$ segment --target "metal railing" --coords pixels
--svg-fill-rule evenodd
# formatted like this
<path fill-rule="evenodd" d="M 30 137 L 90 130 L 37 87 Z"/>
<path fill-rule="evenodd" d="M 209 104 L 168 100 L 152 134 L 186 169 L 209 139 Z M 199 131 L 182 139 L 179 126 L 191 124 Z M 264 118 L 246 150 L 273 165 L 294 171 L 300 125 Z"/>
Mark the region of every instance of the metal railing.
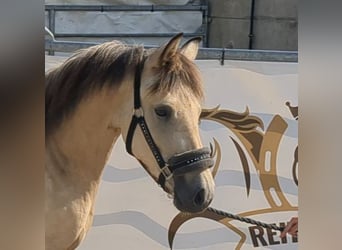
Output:
<path fill-rule="evenodd" d="M 216 48 L 200 48 L 198 54 L 197 59 L 215 60 L 219 60 L 223 65 L 225 60 L 232 60 L 255 61 L 285 62 L 298 62 L 298 51 L 285 51 L 263 50 L 234 49 Z M 54 39 L 45 39 L 45 51 L 69 52 L 73 52 L 79 49 L 87 48 L 101 43 L 93 42 L 87 42 L 65 41 L 58 41 Z M 146 48 L 152 48 L 157 46 L 151 46 L 145 45 Z"/>
<path fill-rule="evenodd" d="M 223 65 L 225 60 L 265 61 L 282 62 L 298 62 L 298 51 L 292 51 L 256 50 L 240 49 L 212 48 L 205 48 L 208 44 L 208 2 L 205 0 L 201 0 L 200 3 L 183 5 L 45 5 L 45 9 L 48 13 L 48 25 L 49 29 L 46 28 L 46 32 L 50 35 L 52 39 L 45 39 L 45 49 L 51 56 L 56 52 L 73 52 L 79 49 L 85 48 L 99 44 L 101 42 L 68 41 L 56 39 L 56 38 L 79 37 L 91 37 L 95 38 L 112 37 L 173 37 L 176 33 L 102 33 L 98 34 L 80 33 L 55 33 L 56 11 L 97 11 L 101 12 L 122 11 L 198 11 L 202 12 L 202 25 L 196 32 L 183 34 L 184 37 L 189 37 L 202 36 L 204 48 L 200 48 L 197 59 L 219 60 Z M 146 48 L 151 48 L 156 46 L 145 45 Z"/>

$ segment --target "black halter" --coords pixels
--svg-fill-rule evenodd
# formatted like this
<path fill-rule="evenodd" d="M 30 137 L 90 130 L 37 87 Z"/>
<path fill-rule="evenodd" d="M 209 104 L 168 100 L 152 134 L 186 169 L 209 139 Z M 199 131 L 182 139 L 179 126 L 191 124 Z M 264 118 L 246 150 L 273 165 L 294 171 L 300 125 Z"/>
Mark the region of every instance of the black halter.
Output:
<path fill-rule="evenodd" d="M 150 148 L 159 167 L 161 172 L 157 181 L 160 186 L 165 190 L 165 182 L 172 177 L 173 174 L 181 175 L 191 171 L 199 170 L 203 170 L 213 166 L 213 161 L 210 150 L 208 148 L 204 148 L 183 153 L 171 157 L 167 163 L 164 160 L 159 149 L 155 143 L 149 130 L 145 120 L 143 110 L 141 104 L 140 93 L 141 77 L 145 59 L 143 59 L 141 63 L 137 65 L 135 73 L 134 88 L 134 109 L 132 118 L 126 140 L 126 151 L 133 156 L 132 149 L 132 143 L 135 130 L 138 124 L 139 124 L 146 141 Z"/>

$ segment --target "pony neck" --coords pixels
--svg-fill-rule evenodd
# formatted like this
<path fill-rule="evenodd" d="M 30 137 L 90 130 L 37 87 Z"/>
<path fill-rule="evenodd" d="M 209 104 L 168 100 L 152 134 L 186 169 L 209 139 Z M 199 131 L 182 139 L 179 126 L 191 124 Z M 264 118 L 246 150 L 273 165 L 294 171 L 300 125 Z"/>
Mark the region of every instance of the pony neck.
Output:
<path fill-rule="evenodd" d="M 48 138 L 47 143 L 48 159 L 59 171 L 63 176 L 77 180 L 77 183 L 84 182 L 88 183 L 94 181 L 99 182 L 103 170 L 112 148 L 121 132 L 120 128 L 113 125 L 113 121 L 120 119 L 120 99 L 125 96 L 120 97 L 115 91 L 106 89 L 101 91 L 86 98 L 80 103 L 72 115 L 64 121 L 58 129 Z"/>

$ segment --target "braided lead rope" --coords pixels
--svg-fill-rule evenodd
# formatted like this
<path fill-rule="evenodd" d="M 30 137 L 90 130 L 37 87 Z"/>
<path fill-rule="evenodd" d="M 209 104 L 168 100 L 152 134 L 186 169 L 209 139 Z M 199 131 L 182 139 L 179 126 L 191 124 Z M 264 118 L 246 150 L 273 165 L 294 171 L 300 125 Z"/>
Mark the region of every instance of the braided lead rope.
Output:
<path fill-rule="evenodd" d="M 265 228 L 277 230 L 282 232 L 284 229 L 284 227 L 280 227 L 272 224 L 269 224 L 251 219 L 249 218 L 243 217 L 226 212 L 210 207 L 206 209 L 207 210 L 226 217 L 241 221 L 247 223 L 257 225 Z"/>

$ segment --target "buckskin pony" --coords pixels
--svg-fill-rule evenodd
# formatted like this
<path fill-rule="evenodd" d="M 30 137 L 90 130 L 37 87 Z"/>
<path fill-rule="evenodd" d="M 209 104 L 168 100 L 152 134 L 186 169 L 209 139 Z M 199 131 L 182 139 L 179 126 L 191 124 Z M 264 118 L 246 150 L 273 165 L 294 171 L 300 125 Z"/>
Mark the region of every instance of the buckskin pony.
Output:
<path fill-rule="evenodd" d="M 200 38 L 193 38 L 180 47 L 182 34 L 178 34 L 167 43 L 159 48 L 146 50 L 141 46 L 128 46 L 116 41 L 106 43 L 81 50 L 67 60 L 61 65 L 46 74 L 46 102 L 45 106 L 46 138 L 46 250 L 75 249 L 84 238 L 92 223 L 94 211 L 94 202 L 104 168 L 113 146 L 121 134 L 126 144 L 127 152 L 136 158 L 154 180 L 168 193 L 172 196 L 174 205 L 181 211 L 193 213 L 200 212 L 208 207 L 213 198 L 214 183 L 210 168 L 214 165 L 211 151 L 202 145 L 199 132 L 199 120 L 203 98 L 203 88 L 199 71 L 193 61 L 197 55 L 200 42 Z"/>

